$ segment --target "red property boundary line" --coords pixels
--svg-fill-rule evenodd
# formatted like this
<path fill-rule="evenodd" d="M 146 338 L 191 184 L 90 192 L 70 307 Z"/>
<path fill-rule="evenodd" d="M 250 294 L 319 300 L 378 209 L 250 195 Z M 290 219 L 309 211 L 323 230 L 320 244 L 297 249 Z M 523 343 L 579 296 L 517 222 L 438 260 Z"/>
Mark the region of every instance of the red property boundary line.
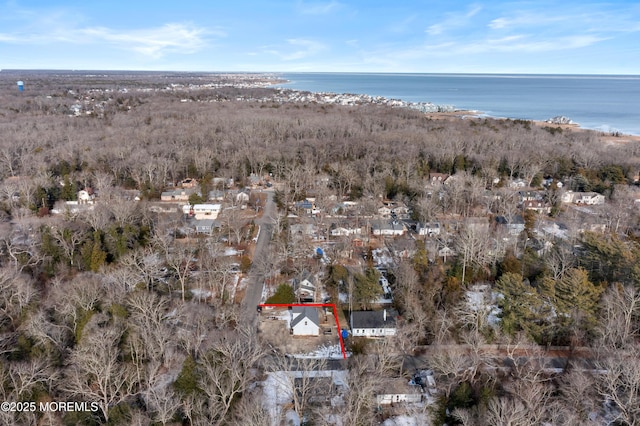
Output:
<path fill-rule="evenodd" d="M 337 313 L 337 309 L 335 304 L 304 303 L 300 303 L 298 304 L 263 304 L 257 305 L 261 308 L 268 307 L 283 307 L 287 308 L 292 307 L 331 307 L 333 310 L 333 314 L 335 318 L 342 353 L 345 360 L 347 357 L 341 330 Z"/>

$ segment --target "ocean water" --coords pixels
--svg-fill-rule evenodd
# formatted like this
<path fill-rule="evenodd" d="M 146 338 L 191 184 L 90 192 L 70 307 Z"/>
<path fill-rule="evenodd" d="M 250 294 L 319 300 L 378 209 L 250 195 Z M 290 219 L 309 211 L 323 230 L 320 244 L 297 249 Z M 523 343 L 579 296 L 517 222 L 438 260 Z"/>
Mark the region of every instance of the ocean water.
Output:
<path fill-rule="evenodd" d="M 290 82 L 279 87 L 318 92 L 365 94 L 415 102 L 430 102 L 440 105 L 451 105 L 458 109 L 478 111 L 486 116 L 518 119 L 543 120 L 562 115 L 571 119 L 585 128 L 609 132 L 615 131 L 627 134 L 640 135 L 640 76 L 586 75 L 519 75 L 485 74 L 393 74 L 371 73 L 284 73 L 280 75 Z"/>

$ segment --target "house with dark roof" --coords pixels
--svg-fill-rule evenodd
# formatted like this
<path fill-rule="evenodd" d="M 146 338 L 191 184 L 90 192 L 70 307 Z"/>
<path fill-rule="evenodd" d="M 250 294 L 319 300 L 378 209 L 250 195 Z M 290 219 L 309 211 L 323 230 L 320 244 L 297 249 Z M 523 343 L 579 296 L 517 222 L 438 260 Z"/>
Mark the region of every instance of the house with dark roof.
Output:
<path fill-rule="evenodd" d="M 310 307 L 294 306 L 291 311 L 290 332 L 295 336 L 318 336 L 320 333 L 320 321 L 318 311 L 318 309 L 314 307 Z"/>
<path fill-rule="evenodd" d="M 525 223 L 523 217 L 520 215 L 516 215 L 511 217 L 501 216 L 497 216 L 495 220 L 499 227 L 503 227 L 510 235 L 519 235 L 525 228 Z"/>
<path fill-rule="evenodd" d="M 194 223 L 196 233 L 201 234 L 211 235 L 216 228 L 220 228 L 221 226 L 219 222 L 215 220 L 211 219 L 204 219 L 200 220 L 195 220 Z"/>
<path fill-rule="evenodd" d="M 397 332 L 396 321 L 397 311 L 384 309 L 379 311 L 353 311 L 351 314 L 351 332 L 354 337 L 377 337 L 394 336 Z"/>

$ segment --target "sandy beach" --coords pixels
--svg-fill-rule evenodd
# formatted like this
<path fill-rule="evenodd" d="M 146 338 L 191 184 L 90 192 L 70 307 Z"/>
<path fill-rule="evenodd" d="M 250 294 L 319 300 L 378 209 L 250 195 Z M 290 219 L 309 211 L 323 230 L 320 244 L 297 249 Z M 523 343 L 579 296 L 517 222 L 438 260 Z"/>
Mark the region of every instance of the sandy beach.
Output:
<path fill-rule="evenodd" d="M 617 144 L 640 143 L 640 135 L 636 135 L 618 134 L 616 135 L 595 130 L 582 128 L 579 124 L 561 124 L 551 123 L 544 121 L 528 120 L 533 124 L 540 127 L 547 127 L 562 128 L 564 132 L 566 130 L 577 132 L 592 132 L 597 135 L 602 142 L 608 144 Z M 478 119 L 486 118 L 479 116 L 479 112 L 473 111 L 460 110 L 458 111 L 448 112 L 426 113 L 426 117 L 436 120 Z M 501 118 L 494 118 L 500 121 Z"/>

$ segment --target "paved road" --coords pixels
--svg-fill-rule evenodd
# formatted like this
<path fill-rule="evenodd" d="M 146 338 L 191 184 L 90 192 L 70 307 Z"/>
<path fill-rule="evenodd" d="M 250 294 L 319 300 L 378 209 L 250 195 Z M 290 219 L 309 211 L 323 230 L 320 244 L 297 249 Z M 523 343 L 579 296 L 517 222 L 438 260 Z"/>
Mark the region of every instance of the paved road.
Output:
<path fill-rule="evenodd" d="M 249 273 L 249 278 L 245 295 L 241 308 L 241 321 L 254 327 L 257 327 L 257 313 L 256 309 L 257 305 L 261 303 L 261 299 L 264 282 L 264 275 L 259 271 L 259 267 L 270 249 L 270 243 L 274 226 L 273 219 L 277 214 L 273 191 L 266 191 L 267 197 L 262 217 L 256 220 L 256 224 L 260 226 L 260 231 L 254 252 L 253 263 Z"/>

